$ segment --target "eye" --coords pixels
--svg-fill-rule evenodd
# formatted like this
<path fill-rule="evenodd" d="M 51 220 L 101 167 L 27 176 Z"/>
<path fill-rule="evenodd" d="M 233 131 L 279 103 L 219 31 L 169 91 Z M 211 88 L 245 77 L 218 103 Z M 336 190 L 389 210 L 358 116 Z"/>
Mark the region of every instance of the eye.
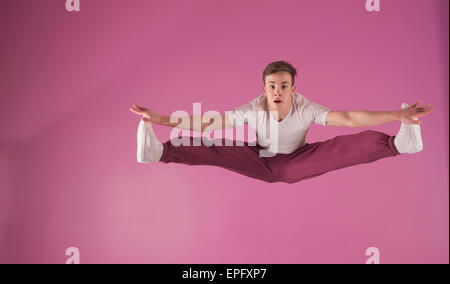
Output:
<path fill-rule="evenodd" d="M 283 85 L 282 88 L 285 89 L 287 88 L 287 85 Z"/>
<path fill-rule="evenodd" d="M 273 89 L 275 86 L 273 85 L 269 85 L 271 86 L 269 87 Z"/>

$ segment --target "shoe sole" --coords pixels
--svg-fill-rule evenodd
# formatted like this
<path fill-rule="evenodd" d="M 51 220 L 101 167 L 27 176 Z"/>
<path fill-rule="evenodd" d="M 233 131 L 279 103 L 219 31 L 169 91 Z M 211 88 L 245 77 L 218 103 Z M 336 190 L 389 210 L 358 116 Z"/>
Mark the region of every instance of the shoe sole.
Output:
<path fill-rule="evenodd" d="M 421 137 L 421 132 L 420 125 L 416 124 L 412 125 L 407 125 L 412 127 L 414 134 L 414 136 L 412 140 L 415 148 L 419 150 L 417 152 L 423 151 L 423 145 Z M 404 109 L 408 107 L 409 105 L 405 103 L 402 103 L 401 108 Z M 418 120 L 417 118 L 413 120 Z"/>
<path fill-rule="evenodd" d="M 144 126 L 145 128 L 144 121 L 141 120 L 138 127 L 137 136 L 137 160 L 139 163 L 143 163 L 145 152 L 145 131 Z"/>

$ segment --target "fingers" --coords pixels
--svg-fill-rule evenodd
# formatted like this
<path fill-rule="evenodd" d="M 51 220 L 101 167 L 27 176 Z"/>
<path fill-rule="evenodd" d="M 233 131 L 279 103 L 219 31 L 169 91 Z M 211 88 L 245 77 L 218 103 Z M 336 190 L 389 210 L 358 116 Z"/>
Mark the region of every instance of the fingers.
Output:
<path fill-rule="evenodd" d="M 418 113 L 424 113 L 424 112 L 428 113 L 434 110 L 434 109 L 432 106 L 431 108 L 425 109 L 417 110 Z"/>
<path fill-rule="evenodd" d="M 145 108 L 134 104 L 133 106 L 140 109 L 136 109 L 130 108 L 129 110 L 134 113 L 143 117 L 141 118 L 144 122 L 151 123 L 151 117 L 148 112 L 148 109 Z"/>
<path fill-rule="evenodd" d="M 134 104 L 133 106 L 134 106 L 139 109 L 143 110 L 147 110 L 147 108 L 145 108 L 145 107 Z"/>
<path fill-rule="evenodd" d="M 142 106 L 140 106 L 135 104 L 134 103 L 130 109 L 130 111 L 131 111 L 137 114 L 142 115 L 144 111 L 147 111 L 148 109 Z"/>
<path fill-rule="evenodd" d="M 425 104 L 427 105 L 415 108 L 417 110 L 423 110 L 432 105 L 428 104 Z"/>
<path fill-rule="evenodd" d="M 410 106 L 410 107 L 415 108 L 416 104 L 417 106 L 418 104 L 421 100 L 420 98 L 416 103 Z"/>
<path fill-rule="evenodd" d="M 432 104 L 427 103 L 426 105 L 418 107 L 419 102 L 421 102 L 421 99 L 419 99 L 416 103 L 410 106 L 412 108 L 415 110 L 418 117 L 422 117 L 427 115 L 433 111 L 434 109 L 435 108 L 430 105 Z"/>
<path fill-rule="evenodd" d="M 433 107 L 429 104 L 426 105 L 421 107 L 416 108 L 416 113 L 419 113 L 423 115 L 427 115 L 428 114 L 434 110 L 434 107 Z"/>
<path fill-rule="evenodd" d="M 426 108 L 426 107 L 430 106 L 430 104 L 426 104 L 425 106 L 415 108 L 417 109 L 417 110 Z"/>
<path fill-rule="evenodd" d="M 434 109 L 435 108 L 429 108 L 429 109 L 421 111 L 418 111 L 416 115 L 419 117 L 423 117 L 431 113 Z"/>
<path fill-rule="evenodd" d="M 130 107 L 130 111 L 134 112 L 135 114 L 142 115 L 140 111 L 137 111 L 131 108 Z"/>

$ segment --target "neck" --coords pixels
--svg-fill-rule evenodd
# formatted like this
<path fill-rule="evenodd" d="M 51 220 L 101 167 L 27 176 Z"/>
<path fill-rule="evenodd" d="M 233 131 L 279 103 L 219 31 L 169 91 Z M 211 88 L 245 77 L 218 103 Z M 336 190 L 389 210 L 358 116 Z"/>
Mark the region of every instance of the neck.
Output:
<path fill-rule="evenodd" d="M 269 111 L 278 111 L 278 117 L 277 121 L 279 122 L 281 121 L 288 115 L 291 108 L 291 106 L 292 102 L 288 102 L 290 103 L 284 107 L 280 109 L 271 109 L 269 106 Z M 272 116 L 274 119 L 276 118 Z"/>

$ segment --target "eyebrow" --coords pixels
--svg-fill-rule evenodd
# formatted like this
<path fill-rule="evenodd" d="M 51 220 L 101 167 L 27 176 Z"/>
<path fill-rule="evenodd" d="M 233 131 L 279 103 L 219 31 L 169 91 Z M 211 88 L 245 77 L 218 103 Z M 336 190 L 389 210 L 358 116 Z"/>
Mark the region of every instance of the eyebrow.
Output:
<path fill-rule="evenodd" d="M 284 81 L 280 84 L 286 83 L 289 83 L 289 81 Z M 271 81 L 268 82 L 271 83 L 275 83 L 277 82 Z"/>

